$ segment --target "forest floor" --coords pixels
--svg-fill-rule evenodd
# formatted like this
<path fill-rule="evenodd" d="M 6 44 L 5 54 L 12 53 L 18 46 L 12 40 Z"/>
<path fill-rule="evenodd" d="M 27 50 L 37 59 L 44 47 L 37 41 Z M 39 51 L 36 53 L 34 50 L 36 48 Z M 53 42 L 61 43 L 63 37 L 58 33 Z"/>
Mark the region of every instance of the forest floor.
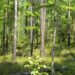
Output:
<path fill-rule="evenodd" d="M 37 71 L 38 65 L 39 67 L 41 63 L 41 67 L 42 66 L 45 68 L 49 67 L 47 68 L 51 69 L 51 57 L 48 53 L 49 56 L 41 57 L 38 56 L 38 53 L 37 55 L 35 54 L 34 56 L 30 57 L 17 56 L 15 64 L 13 61 L 12 63 L 12 56 L 9 52 L 7 55 L 0 56 L 0 75 L 9 75 L 19 73 L 27 72 L 31 70 L 35 70 L 36 69 Z M 56 75 L 75 75 L 75 48 L 68 48 L 70 49 L 66 48 L 65 49 L 59 50 L 60 51 L 55 50 L 55 60 L 54 58 L 55 63 L 54 66 Z M 48 75 L 46 74 L 41 74 L 41 73 L 38 75 Z M 37 63 L 37 67 L 35 67 L 34 68 L 34 64 L 36 66 Z M 40 62 L 40 64 L 38 63 Z M 37 54 L 37 51 L 36 52 Z"/>

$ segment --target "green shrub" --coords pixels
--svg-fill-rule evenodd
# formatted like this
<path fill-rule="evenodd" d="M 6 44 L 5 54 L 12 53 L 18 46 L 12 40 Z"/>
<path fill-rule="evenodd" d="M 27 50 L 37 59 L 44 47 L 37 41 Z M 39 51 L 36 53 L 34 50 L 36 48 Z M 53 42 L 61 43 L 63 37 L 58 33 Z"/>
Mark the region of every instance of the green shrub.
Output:
<path fill-rule="evenodd" d="M 23 67 L 28 68 L 29 68 L 31 72 L 32 75 L 40 75 L 39 70 L 42 68 L 48 68 L 47 65 L 43 64 L 41 64 L 42 61 L 40 57 L 34 57 L 36 58 L 29 57 L 28 60 L 28 64 L 27 64 Z M 48 75 L 48 74 L 44 72 L 45 73 L 41 73 L 41 75 Z"/>

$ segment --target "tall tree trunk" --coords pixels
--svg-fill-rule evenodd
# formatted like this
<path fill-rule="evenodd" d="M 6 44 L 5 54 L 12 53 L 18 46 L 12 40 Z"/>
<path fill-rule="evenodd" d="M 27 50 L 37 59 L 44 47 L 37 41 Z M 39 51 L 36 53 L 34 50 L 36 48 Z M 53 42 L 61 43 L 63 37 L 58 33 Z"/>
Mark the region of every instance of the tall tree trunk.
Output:
<path fill-rule="evenodd" d="M 16 36 L 17 24 L 17 0 L 14 0 L 14 33 L 13 46 L 13 61 L 15 61 L 16 57 L 16 43 L 17 39 Z"/>
<path fill-rule="evenodd" d="M 8 31 L 8 13 L 6 9 L 4 13 L 5 14 L 4 17 L 3 30 L 3 53 L 4 55 L 7 51 L 8 47 L 8 36 L 7 31 L 8 33 L 7 29 Z"/>
<path fill-rule="evenodd" d="M 70 9 L 68 9 L 68 47 L 70 47 L 70 21 L 71 15 L 70 16 L 70 12 L 71 14 Z M 68 0 L 68 7 L 70 7 L 70 0 Z"/>
<path fill-rule="evenodd" d="M 71 12 L 73 13 L 72 17 L 73 23 L 73 44 L 75 44 L 75 12 Z"/>
<path fill-rule="evenodd" d="M 3 30 L 3 38 L 2 42 L 3 40 L 2 45 L 3 48 L 2 53 L 5 54 L 6 52 L 6 21 L 7 13 L 5 13 L 4 17 Z"/>
<path fill-rule="evenodd" d="M 9 22 L 10 19 L 9 18 L 10 14 L 9 11 L 10 9 L 8 7 L 7 16 L 7 21 L 6 32 L 6 49 L 8 52 L 8 30 L 10 20 Z M 9 5 L 9 0 L 7 0 L 7 5 Z"/>
<path fill-rule="evenodd" d="M 40 27 L 41 35 L 40 33 L 41 37 L 41 42 L 40 55 L 43 56 L 44 56 L 45 53 L 44 48 L 44 38 L 45 26 L 45 8 L 44 7 L 41 7 L 40 13 L 40 17 L 41 23 Z M 41 6 L 44 5 L 44 0 L 42 0 L 40 1 L 41 5 Z"/>
<path fill-rule="evenodd" d="M 38 48 L 39 42 L 39 38 L 38 40 L 39 36 L 38 29 L 35 30 L 36 36 L 36 48 Z M 38 17 L 35 19 L 35 25 L 37 28 L 39 24 L 38 24 L 37 20 L 39 20 Z"/>
<path fill-rule="evenodd" d="M 56 20 L 57 16 L 57 8 L 56 10 L 57 4 L 57 0 L 55 0 L 55 4 L 54 8 L 55 6 L 54 11 L 54 31 L 53 44 L 52 52 L 52 56 L 51 69 L 51 75 L 55 75 L 54 64 L 54 54 L 56 43 L 56 35 L 57 23 L 57 18 Z"/>
<path fill-rule="evenodd" d="M 26 12 L 25 21 L 25 27 L 27 27 L 28 23 L 28 17 Z M 26 11 L 28 11 L 28 5 L 26 8 Z M 25 33 L 26 35 L 27 31 L 25 28 Z"/>
<path fill-rule="evenodd" d="M 39 40 L 38 42 L 38 38 L 39 34 L 38 36 L 38 30 L 36 30 L 36 41 L 37 41 L 36 46 L 38 49 Z"/>
<path fill-rule="evenodd" d="M 30 54 L 32 57 L 33 53 L 33 28 L 32 30 L 33 22 L 33 18 L 31 14 L 30 20 L 30 25 L 31 29 L 30 34 L 30 40 L 31 50 L 31 54 Z M 32 13 L 33 9 L 32 4 L 32 0 L 30 0 L 31 5 L 30 8 L 31 13 Z"/>
<path fill-rule="evenodd" d="M 56 41 L 56 26 L 57 24 L 56 19 L 56 15 L 57 13 L 55 11 L 54 18 L 54 36 L 53 43 L 52 54 L 52 58 L 51 71 L 52 75 L 54 75 L 55 71 L 54 73 L 54 53 Z"/>

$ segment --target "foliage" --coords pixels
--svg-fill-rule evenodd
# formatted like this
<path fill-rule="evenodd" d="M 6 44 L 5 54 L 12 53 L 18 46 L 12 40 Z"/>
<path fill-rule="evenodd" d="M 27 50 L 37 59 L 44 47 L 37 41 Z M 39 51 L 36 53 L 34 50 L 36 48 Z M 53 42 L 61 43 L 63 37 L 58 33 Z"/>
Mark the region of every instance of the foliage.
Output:
<path fill-rule="evenodd" d="M 27 71 L 31 72 L 32 75 L 49 75 L 45 72 L 46 73 L 39 73 L 39 70 L 42 68 L 47 68 L 51 69 L 51 62 L 52 56 L 51 58 L 53 45 L 53 41 L 54 39 L 56 44 L 55 45 L 54 52 L 55 52 L 54 56 L 54 61 L 55 65 L 56 63 L 61 65 L 60 68 L 60 69 L 65 66 L 66 66 L 67 70 L 64 69 L 64 72 L 61 73 L 60 71 L 55 71 L 56 75 L 74 75 L 75 73 L 75 0 L 50 0 L 44 0 L 44 2 L 41 6 L 40 0 L 17 0 L 18 2 L 18 12 L 16 13 L 17 15 L 17 21 L 16 34 L 15 34 L 17 37 L 15 41 L 17 46 L 16 49 L 15 54 L 16 52 L 16 62 L 13 63 L 12 60 L 13 62 L 12 57 L 15 56 L 11 54 L 15 53 L 13 51 L 14 42 L 13 44 L 14 30 L 14 12 L 15 7 L 14 6 L 14 0 L 1 0 L 0 3 L 0 75 L 8 75 L 19 72 L 27 72 Z M 40 31 L 44 31 L 40 28 L 41 23 L 41 19 L 40 16 L 44 14 L 45 16 L 45 23 L 44 40 L 45 46 L 43 50 L 45 50 L 45 55 L 44 57 L 40 57 L 40 56 L 41 50 L 40 52 L 41 35 Z M 33 55 L 31 58 L 30 55 L 32 46 L 31 39 L 31 33 L 33 30 L 32 36 L 33 34 L 33 39 L 32 37 L 33 43 Z M 42 11 L 44 12 L 40 15 L 41 8 L 45 8 L 46 9 Z M 68 48 L 68 41 L 70 41 L 70 45 Z M 54 33 L 55 27 L 56 27 L 56 34 Z M 30 8 L 32 5 L 32 11 L 31 13 Z M 31 17 L 32 19 L 32 23 L 33 23 L 31 27 Z M 56 35 L 55 39 L 54 38 L 54 34 Z M 68 39 L 68 33 L 70 37 Z M 58 66 L 57 66 L 58 68 L 60 67 Z M 70 5 L 69 2 L 69 1 L 70 1 Z M 56 68 L 55 66 L 54 69 Z M 45 15 L 44 13 L 45 11 Z M 56 12 L 56 16 L 55 14 Z M 54 25 L 56 24 L 56 26 Z M 30 2 L 31 1 L 33 2 Z M 5 49 L 6 48 L 8 49 Z"/>
<path fill-rule="evenodd" d="M 43 64 L 40 63 L 42 62 L 40 57 L 37 57 L 33 58 L 29 57 L 28 60 L 28 64 L 24 64 L 26 65 L 23 67 L 31 69 L 31 75 L 40 75 L 39 70 L 41 70 L 43 68 L 49 68 L 47 65 Z M 41 75 L 49 75 L 46 73 L 41 73 Z"/>

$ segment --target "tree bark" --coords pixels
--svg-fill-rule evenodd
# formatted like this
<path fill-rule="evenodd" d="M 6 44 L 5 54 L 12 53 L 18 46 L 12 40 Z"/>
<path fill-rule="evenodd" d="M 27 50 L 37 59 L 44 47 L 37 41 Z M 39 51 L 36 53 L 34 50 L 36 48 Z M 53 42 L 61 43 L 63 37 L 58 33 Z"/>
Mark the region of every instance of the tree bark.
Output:
<path fill-rule="evenodd" d="M 68 9 L 68 47 L 70 47 L 70 21 L 71 15 L 70 16 L 70 12 L 71 14 L 70 9 Z M 70 7 L 70 0 L 68 0 L 68 7 Z"/>
<path fill-rule="evenodd" d="M 31 29 L 30 34 L 30 40 L 31 50 L 31 54 L 30 54 L 32 57 L 33 53 L 33 28 L 32 30 L 33 22 L 33 18 L 31 14 L 30 20 L 30 25 Z M 31 13 L 33 12 L 33 7 L 32 6 L 31 4 L 30 9 Z M 32 5 L 32 0 L 30 0 L 30 2 Z"/>
<path fill-rule="evenodd" d="M 5 21 L 6 17 L 4 15 L 4 19 L 3 28 L 3 35 L 2 46 L 2 54 L 5 54 L 6 50 L 6 31 L 5 33 L 6 29 L 6 27 L 5 23 L 6 25 Z"/>
<path fill-rule="evenodd" d="M 56 24 L 57 26 L 56 19 L 56 15 L 57 13 L 55 11 L 54 18 L 54 36 L 53 43 L 52 54 L 52 58 L 51 71 L 52 75 L 54 75 L 55 71 L 54 70 L 54 53 L 56 41 L 56 27 L 57 29 Z"/>
<path fill-rule="evenodd" d="M 14 33 L 13 46 L 13 61 L 15 61 L 16 57 L 16 44 L 17 38 L 16 37 L 17 25 L 17 0 L 14 0 Z"/>
<path fill-rule="evenodd" d="M 45 53 L 44 48 L 44 38 L 45 26 L 45 8 L 43 7 L 41 7 L 40 13 L 40 17 L 41 23 L 40 28 L 41 34 L 40 32 L 41 38 L 41 42 L 40 55 L 43 56 L 44 56 Z M 44 0 L 41 0 L 40 2 L 41 6 L 44 4 Z"/>

